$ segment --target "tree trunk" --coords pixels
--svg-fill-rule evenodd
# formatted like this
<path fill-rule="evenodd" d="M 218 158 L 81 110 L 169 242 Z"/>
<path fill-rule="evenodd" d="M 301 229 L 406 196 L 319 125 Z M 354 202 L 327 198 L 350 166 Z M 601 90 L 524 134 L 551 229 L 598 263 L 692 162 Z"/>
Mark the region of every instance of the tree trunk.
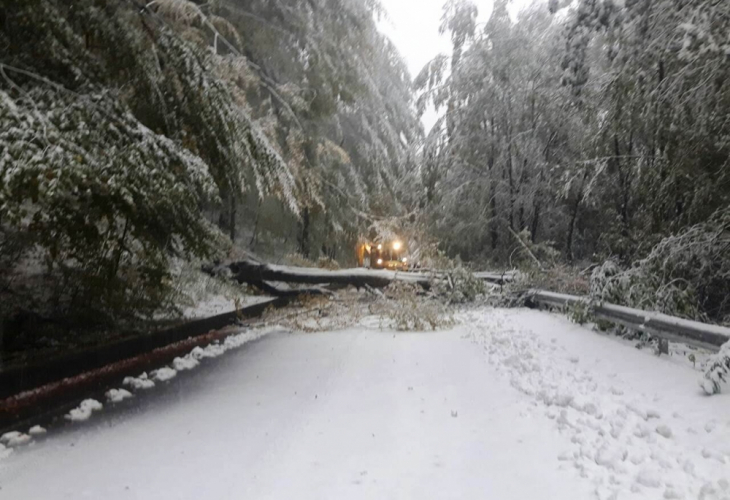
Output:
<path fill-rule="evenodd" d="M 509 225 L 510 229 L 515 230 L 514 221 L 515 190 L 515 185 L 514 180 L 512 160 L 512 149 L 511 144 L 508 147 L 508 154 L 507 169 L 509 185 L 509 190 L 510 194 L 509 199 Z"/>
<path fill-rule="evenodd" d="M 223 189 L 221 193 L 222 203 L 222 207 L 218 224 L 222 231 L 229 236 L 232 242 L 235 242 L 236 232 L 236 202 L 235 198 L 228 189 Z"/>
<path fill-rule="evenodd" d="M 305 206 L 302 216 L 300 237 L 299 238 L 299 251 L 302 256 L 309 259 L 310 253 L 310 215 L 309 208 Z"/>
<path fill-rule="evenodd" d="M 519 183 L 516 189 L 516 194 L 519 195 L 522 191 L 523 187 L 527 180 L 527 159 L 523 160 L 522 170 L 520 174 Z M 518 216 L 519 225 L 518 229 L 521 231 L 526 228 L 525 217 L 525 205 L 524 201 L 519 203 Z"/>
<path fill-rule="evenodd" d="M 235 197 L 232 196 L 230 199 L 229 216 L 229 236 L 231 241 L 235 243 L 236 235 L 237 211 L 237 203 Z"/>
<path fill-rule="evenodd" d="M 495 139 L 494 121 L 492 118 L 491 123 L 491 131 L 492 139 L 490 149 L 490 154 L 488 160 L 488 164 L 490 187 L 490 205 L 491 219 L 490 226 L 491 248 L 493 251 L 497 249 L 499 242 L 499 236 L 496 223 L 497 216 L 496 193 L 496 181 L 494 173 L 495 155 L 495 147 L 494 143 Z"/>
<path fill-rule="evenodd" d="M 566 257 L 568 262 L 572 264 L 574 260 L 573 245 L 573 236 L 580 206 L 583 200 L 584 195 L 583 191 L 588 174 L 588 170 L 586 167 L 579 190 L 576 196 L 575 202 L 573 206 L 570 223 L 569 225 L 566 244 Z"/>
<path fill-rule="evenodd" d="M 537 231 L 538 231 L 541 206 L 536 196 L 536 200 L 534 204 L 533 211 L 533 217 L 531 226 L 530 230 L 531 240 L 533 243 L 536 242 Z"/>
<path fill-rule="evenodd" d="M 444 273 L 432 272 L 401 272 L 385 270 L 345 269 L 333 271 L 315 268 L 306 268 L 271 265 L 250 260 L 244 260 L 225 264 L 232 272 L 232 278 L 240 283 L 248 283 L 253 284 L 264 283 L 267 288 L 272 286 L 269 282 L 282 282 L 315 285 L 334 284 L 361 287 L 369 286 L 379 288 L 387 286 L 394 281 L 401 281 L 419 285 L 425 288 L 429 288 L 434 278 L 448 279 L 448 275 Z M 474 278 L 490 282 L 500 284 L 510 281 L 514 278 L 514 273 L 475 273 Z M 215 267 L 204 268 L 205 272 L 214 273 Z M 301 290 L 294 293 L 303 293 Z"/>
<path fill-rule="evenodd" d="M 622 225 L 622 233 L 625 237 L 628 233 L 628 184 L 628 176 L 624 169 L 620 156 L 620 149 L 618 136 L 614 133 L 614 152 L 616 160 L 617 171 L 619 179 L 619 187 L 621 191 L 620 196 L 618 199 L 618 210 L 621 217 Z"/>
<path fill-rule="evenodd" d="M 536 242 L 539 226 L 541 207 L 541 202 L 542 185 L 544 177 L 544 169 L 541 168 L 538 173 L 537 186 L 533 200 L 533 217 L 531 227 L 531 234 L 532 242 Z M 545 150 L 544 160 L 545 162 L 545 168 L 549 168 L 549 164 L 550 146 L 556 134 L 553 132 L 548 140 Z"/>
<path fill-rule="evenodd" d="M 252 251 L 254 249 L 257 238 L 258 224 L 259 224 L 262 202 L 260 197 L 258 202 L 253 230 L 251 239 L 249 243 L 249 247 Z"/>

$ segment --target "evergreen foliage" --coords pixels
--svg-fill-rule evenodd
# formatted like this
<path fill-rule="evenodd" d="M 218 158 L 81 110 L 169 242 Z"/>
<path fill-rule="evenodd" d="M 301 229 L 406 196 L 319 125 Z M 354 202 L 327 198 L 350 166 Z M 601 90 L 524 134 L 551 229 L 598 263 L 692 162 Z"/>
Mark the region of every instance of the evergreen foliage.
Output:
<path fill-rule="evenodd" d="M 23 311 L 51 318 L 75 318 L 104 323 L 141 318 L 171 306 L 170 261 L 173 256 L 212 258 L 234 245 L 255 244 L 261 208 L 276 206 L 281 218 L 298 226 L 296 239 L 277 233 L 307 257 L 318 258 L 315 245 L 346 246 L 376 217 L 387 217 L 402 211 L 403 181 L 415 162 L 412 147 L 422 133 L 410 98 L 410 78 L 394 47 L 375 27 L 379 4 L 349 0 L 292 1 L 222 0 L 206 3 L 184 0 L 78 0 L 0 0 L 0 148 L 0 273 L 3 317 L 13 317 Z"/>

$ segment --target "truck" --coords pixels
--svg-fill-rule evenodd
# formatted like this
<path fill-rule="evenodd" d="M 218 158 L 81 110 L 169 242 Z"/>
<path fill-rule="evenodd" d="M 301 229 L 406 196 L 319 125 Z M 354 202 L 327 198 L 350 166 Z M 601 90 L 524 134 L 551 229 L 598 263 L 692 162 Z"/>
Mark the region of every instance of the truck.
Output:
<path fill-rule="evenodd" d="M 358 243 L 357 250 L 357 259 L 359 267 L 374 269 L 383 269 L 404 271 L 408 269 L 409 265 L 406 247 L 400 239 L 395 239 L 390 241 L 374 242 L 369 241 Z"/>

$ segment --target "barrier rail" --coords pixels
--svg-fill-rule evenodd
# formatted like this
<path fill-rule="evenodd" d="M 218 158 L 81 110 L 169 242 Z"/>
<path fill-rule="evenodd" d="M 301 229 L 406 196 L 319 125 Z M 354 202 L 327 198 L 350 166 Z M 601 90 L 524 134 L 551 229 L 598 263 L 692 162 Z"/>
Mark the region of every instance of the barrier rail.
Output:
<path fill-rule="evenodd" d="M 730 328 L 673 317 L 665 314 L 634 309 L 606 303 L 591 303 L 588 298 L 537 290 L 529 290 L 527 297 L 528 305 L 538 305 L 564 307 L 575 304 L 586 304 L 595 317 L 615 323 L 621 324 L 635 330 L 645 332 L 660 338 L 714 351 L 719 351 L 721 345 L 730 341 Z"/>
<path fill-rule="evenodd" d="M 159 367 L 188 352 L 197 345 L 210 343 L 223 338 L 227 335 L 225 328 L 240 322 L 242 318 L 251 319 L 262 315 L 268 307 L 284 307 L 294 299 L 283 297 L 245 307 L 240 310 L 188 322 L 165 330 L 135 337 L 67 354 L 32 364 L 0 369 L 0 433 L 26 419 L 53 412 L 71 401 L 75 402 L 90 391 L 97 391 L 113 381 L 120 381 L 125 375 L 136 375 L 153 367 Z"/>

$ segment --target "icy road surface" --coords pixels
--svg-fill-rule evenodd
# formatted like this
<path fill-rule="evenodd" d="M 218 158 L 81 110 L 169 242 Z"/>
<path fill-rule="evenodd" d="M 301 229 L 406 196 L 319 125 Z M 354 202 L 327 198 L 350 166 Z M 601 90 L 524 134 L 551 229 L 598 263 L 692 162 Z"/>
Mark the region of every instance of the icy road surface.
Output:
<path fill-rule="evenodd" d="M 101 412 L 63 432 L 50 433 L 44 441 L 17 449 L 0 463 L 0 498 L 5 499 L 388 499 L 601 499 L 678 498 L 712 500 L 730 498 L 730 395 L 703 397 L 697 385 L 698 372 L 677 359 L 660 358 L 574 325 L 560 317 L 532 311 L 486 309 L 461 315 L 462 324 L 450 332 L 394 334 L 371 325 L 339 332 L 308 334 L 275 333 L 172 380 L 125 411 Z"/>

